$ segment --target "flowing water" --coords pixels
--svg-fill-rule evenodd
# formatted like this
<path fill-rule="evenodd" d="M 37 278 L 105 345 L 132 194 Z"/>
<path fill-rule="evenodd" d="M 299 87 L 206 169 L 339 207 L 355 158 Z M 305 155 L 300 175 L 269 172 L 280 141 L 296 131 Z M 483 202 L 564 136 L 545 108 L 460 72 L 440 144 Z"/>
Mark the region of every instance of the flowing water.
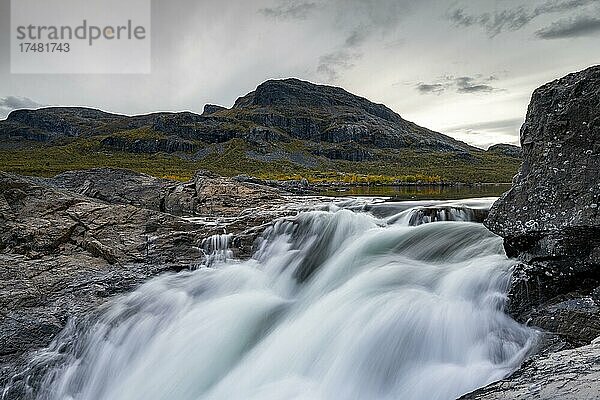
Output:
<path fill-rule="evenodd" d="M 92 320 L 70 324 L 50 348 L 38 354 L 35 362 L 53 364 L 44 377 L 42 399 L 122 400 L 349 399 L 452 399 L 514 372 L 535 342 L 537 333 L 511 320 L 503 311 L 511 264 L 502 251 L 502 241 L 478 223 L 469 222 L 476 211 L 489 207 L 491 199 L 467 202 L 379 203 L 347 201 L 278 221 L 265 231 L 253 258 L 244 262 L 231 259 L 228 236 L 214 237 L 203 244 L 214 253 L 205 268 L 157 277 L 130 294 L 112 301 Z"/>

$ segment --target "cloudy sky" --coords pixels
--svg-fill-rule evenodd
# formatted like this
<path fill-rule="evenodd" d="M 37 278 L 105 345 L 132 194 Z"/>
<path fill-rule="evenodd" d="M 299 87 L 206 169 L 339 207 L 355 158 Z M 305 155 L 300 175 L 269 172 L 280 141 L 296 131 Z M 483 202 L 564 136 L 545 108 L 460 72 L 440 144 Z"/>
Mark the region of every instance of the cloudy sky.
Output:
<path fill-rule="evenodd" d="M 237 97 L 251 91 L 262 81 L 274 78 L 294 77 L 343 87 L 349 91 L 387 105 L 406 119 L 481 147 L 500 142 L 518 143 L 518 133 L 532 90 L 550 80 L 600 62 L 600 0 L 459 0 L 453 1 L 419 0 L 158 0 L 152 1 L 152 73 L 143 75 L 30 75 L 10 74 L 9 45 L 10 14 L 9 0 L 0 0 L 0 119 L 16 108 L 43 105 L 80 105 L 129 114 L 169 110 L 188 110 L 200 113 L 206 102 L 231 106 Z"/>

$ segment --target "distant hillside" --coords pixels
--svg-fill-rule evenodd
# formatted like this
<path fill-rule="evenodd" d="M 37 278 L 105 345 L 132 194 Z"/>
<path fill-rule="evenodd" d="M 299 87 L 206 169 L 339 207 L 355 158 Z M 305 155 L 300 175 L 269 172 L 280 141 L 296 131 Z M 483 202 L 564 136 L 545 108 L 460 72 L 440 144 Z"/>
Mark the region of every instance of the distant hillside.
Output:
<path fill-rule="evenodd" d="M 246 174 L 279 179 L 298 177 L 333 179 L 337 176 L 376 175 L 383 181 L 443 180 L 448 181 L 510 181 L 520 162 L 518 148 L 497 147 L 487 152 L 405 120 L 387 107 L 352 94 L 340 88 L 314 84 L 296 79 L 266 81 L 252 92 L 238 99 L 231 109 L 207 104 L 202 115 L 187 112 L 124 116 L 87 108 L 49 108 L 13 111 L 6 121 L 0 121 L 0 169 L 35 175 L 51 175 L 68 169 L 104 166 L 122 166 L 161 176 L 190 177 L 194 169 L 205 168 L 226 175 Z"/>

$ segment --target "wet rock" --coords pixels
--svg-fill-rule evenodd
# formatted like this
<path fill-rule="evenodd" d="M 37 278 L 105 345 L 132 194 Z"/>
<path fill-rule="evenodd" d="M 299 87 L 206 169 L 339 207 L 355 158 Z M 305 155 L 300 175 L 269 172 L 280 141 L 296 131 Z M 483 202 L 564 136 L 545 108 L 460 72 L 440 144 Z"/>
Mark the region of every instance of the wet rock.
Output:
<path fill-rule="evenodd" d="M 600 379 L 600 340 L 590 345 L 574 349 L 570 349 L 535 357 L 524 364 L 521 369 L 508 378 L 461 397 L 460 400 L 556 400 L 598 400 L 598 383 Z"/>

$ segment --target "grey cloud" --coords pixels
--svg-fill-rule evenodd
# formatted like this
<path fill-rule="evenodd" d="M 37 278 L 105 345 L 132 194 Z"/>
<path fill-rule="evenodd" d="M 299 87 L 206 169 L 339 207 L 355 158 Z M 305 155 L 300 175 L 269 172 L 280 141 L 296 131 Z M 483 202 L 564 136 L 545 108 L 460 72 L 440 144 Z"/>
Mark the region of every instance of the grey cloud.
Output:
<path fill-rule="evenodd" d="M 429 93 L 439 94 L 443 92 L 446 88 L 443 84 L 437 83 L 430 84 L 422 83 L 422 82 L 417 84 L 417 89 L 420 93 L 425 94 L 431 94 Z"/>
<path fill-rule="evenodd" d="M 474 93 L 491 92 L 495 90 L 495 88 L 489 85 L 479 82 L 473 77 L 459 77 L 454 80 L 457 90 L 457 92 L 462 93 Z"/>
<path fill-rule="evenodd" d="M 410 1 L 406 0 L 333 0 L 320 5 L 327 9 L 335 26 L 343 32 L 344 38 L 337 48 L 320 57 L 317 72 L 331 82 L 337 79 L 342 70 L 352 68 L 355 64 L 351 61 L 362 57 L 360 47 L 368 40 L 376 35 L 389 36 L 390 32 L 399 25 L 400 21 L 407 15 L 412 6 Z"/>
<path fill-rule="evenodd" d="M 517 30 L 521 28 L 531 21 L 534 17 L 524 7 L 519 7 L 514 9 L 508 9 L 493 13 L 485 13 L 478 15 L 468 15 L 464 9 L 460 8 L 448 11 L 447 18 L 457 26 L 468 27 L 477 24 L 484 28 L 490 37 L 494 37 L 504 30 Z"/>
<path fill-rule="evenodd" d="M 447 18 L 456 26 L 468 27 L 474 25 L 478 25 L 485 29 L 487 33 L 490 37 L 494 37 L 505 31 L 515 31 L 522 28 L 538 17 L 545 14 L 568 12 L 591 4 L 595 4 L 596 0 L 549 0 L 531 11 L 523 6 L 475 15 L 468 14 L 464 8 L 459 8 L 449 9 L 446 14 Z"/>
<path fill-rule="evenodd" d="M 523 118 L 511 118 L 513 119 L 494 120 L 476 123 L 472 124 L 468 124 L 450 127 L 448 130 L 453 131 L 460 131 L 462 130 L 470 132 L 479 131 L 488 131 L 492 132 L 501 131 L 518 131 L 523 122 Z"/>
<path fill-rule="evenodd" d="M 354 53 L 344 50 L 337 51 L 327 54 L 320 57 L 317 72 L 325 76 L 328 82 L 333 82 L 337 80 L 340 70 L 352 68 L 354 65 L 353 61 L 361 57 L 361 53 Z"/>
<path fill-rule="evenodd" d="M 561 1 L 555 0 L 557 1 L 548 1 L 534 9 L 534 13 L 536 16 L 552 12 L 561 12 L 568 11 L 591 4 L 595 4 L 596 0 L 569 0 Z"/>
<path fill-rule="evenodd" d="M 536 31 L 536 37 L 543 39 L 559 39 L 579 37 L 592 35 L 600 32 L 600 18 L 599 18 L 582 15 L 574 18 L 563 19 L 553 23 L 549 26 Z"/>
<path fill-rule="evenodd" d="M 267 8 L 263 8 L 258 11 L 266 16 L 275 18 L 292 19 L 306 19 L 310 13 L 314 11 L 317 7 L 317 4 L 312 2 L 300 2 L 302 3 L 281 4 L 275 7 Z"/>
<path fill-rule="evenodd" d="M 370 30 L 364 27 L 358 27 L 351 32 L 347 37 L 344 43 L 344 47 L 356 47 L 366 40 L 370 33 Z"/>
<path fill-rule="evenodd" d="M 17 109 L 30 108 L 38 108 L 44 106 L 26 97 L 7 96 L 0 99 L 0 119 L 6 118 L 10 112 Z"/>
<path fill-rule="evenodd" d="M 8 97 L 0 98 L 0 107 L 12 109 L 29 108 L 37 108 L 42 105 L 26 97 L 6 96 Z"/>
<path fill-rule="evenodd" d="M 434 83 L 425 83 L 421 82 L 416 85 L 416 89 L 422 94 L 440 94 L 446 91 L 454 91 L 463 94 L 487 93 L 500 90 L 488 84 L 497 79 L 494 75 L 484 78 L 480 75 L 473 76 L 475 77 L 465 76 L 457 77 L 447 76 Z"/>
<path fill-rule="evenodd" d="M 292 0 L 273 0 L 273 6 L 259 9 L 258 12 L 268 17 L 279 19 L 293 19 L 305 24 L 317 21 L 321 24 L 326 24 L 341 36 L 338 45 L 333 47 L 320 57 L 315 71 L 330 81 L 335 80 L 343 70 L 353 67 L 352 60 L 361 56 L 360 47 L 371 38 L 376 35 L 388 36 L 413 7 L 414 3 L 410 0 L 319 0 L 296 2 Z"/>
<path fill-rule="evenodd" d="M 447 18 L 455 24 L 455 25 L 460 26 L 468 27 L 477 23 L 478 21 L 478 17 L 471 15 L 466 14 L 465 10 L 461 8 L 457 8 L 455 9 L 447 11 Z"/>

